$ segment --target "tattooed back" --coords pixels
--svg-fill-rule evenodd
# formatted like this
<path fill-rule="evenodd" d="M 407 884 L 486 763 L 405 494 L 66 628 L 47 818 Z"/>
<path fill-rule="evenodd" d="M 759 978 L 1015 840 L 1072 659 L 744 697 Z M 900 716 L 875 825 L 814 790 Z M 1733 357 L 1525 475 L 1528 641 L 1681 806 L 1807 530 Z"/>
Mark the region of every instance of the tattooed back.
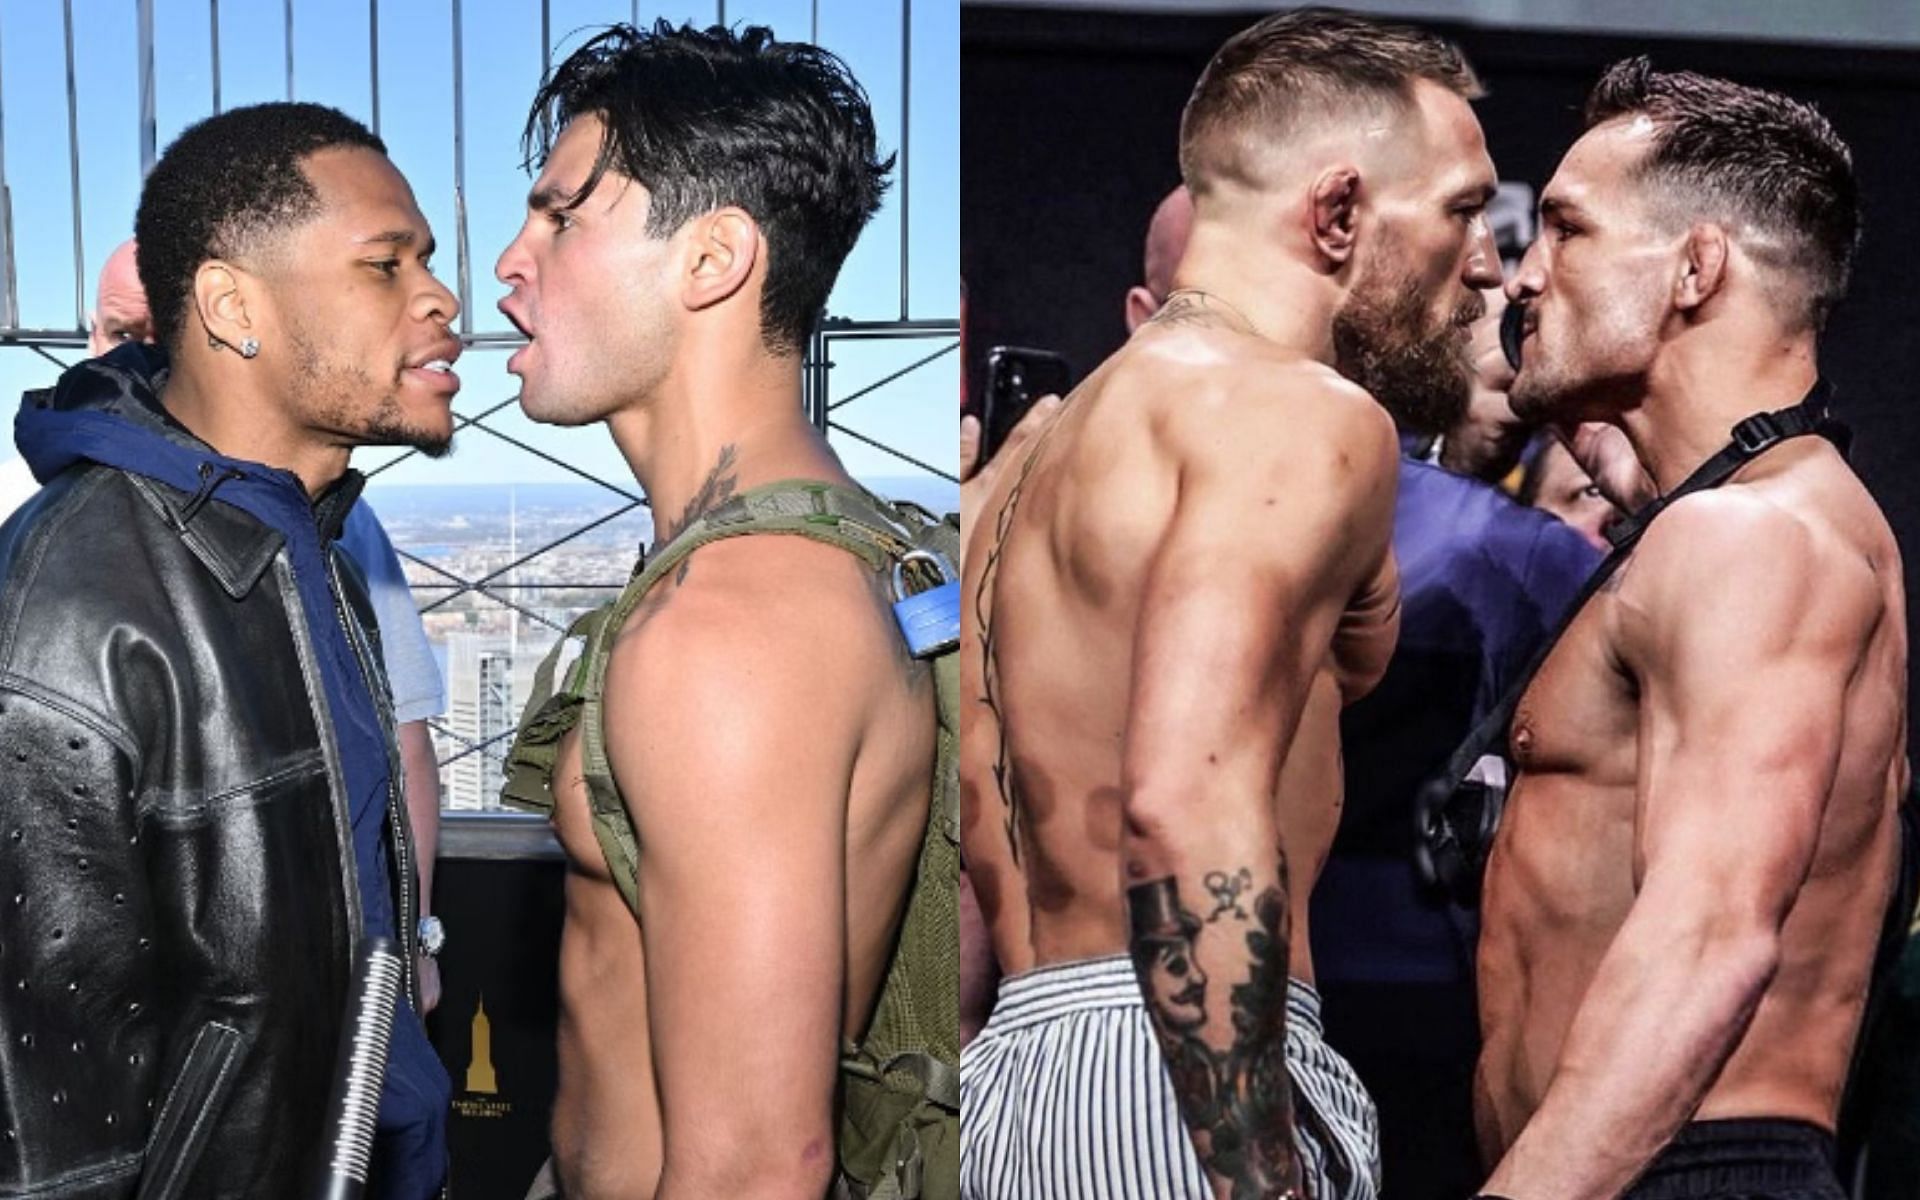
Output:
<path fill-rule="evenodd" d="M 1176 305 L 1139 333 L 1075 391 L 1027 461 L 1006 462 L 980 509 L 969 512 L 962 660 L 969 738 L 962 761 L 965 859 L 1004 971 L 1123 952 L 1129 943 L 1122 889 L 1126 799 L 1179 764 L 1195 793 L 1252 786 L 1268 797 L 1290 871 L 1292 974 L 1310 979 L 1304 904 L 1340 816 L 1339 709 L 1375 682 L 1396 637 L 1397 596 L 1388 546 L 1396 453 L 1390 421 L 1367 395 L 1322 366 Z M 1188 904 L 1200 912 L 1250 908 L 1255 896 L 1224 866 Z M 1297 540 L 1296 571 L 1243 570 L 1250 541 Z M 1207 701 L 1229 693 L 1251 698 L 1221 720 Z M 1324 486 L 1331 474 L 1364 481 L 1359 491 Z M 1144 706 L 1148 676 L 1158 700 Z"/>

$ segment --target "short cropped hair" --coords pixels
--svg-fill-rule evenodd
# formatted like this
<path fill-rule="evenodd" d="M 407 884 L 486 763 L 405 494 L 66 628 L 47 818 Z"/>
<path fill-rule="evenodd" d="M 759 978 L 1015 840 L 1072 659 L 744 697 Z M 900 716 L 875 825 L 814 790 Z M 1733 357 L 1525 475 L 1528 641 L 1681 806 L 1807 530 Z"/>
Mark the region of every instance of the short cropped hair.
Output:
<path fill-rule="evenodd" d="M 1622 117 L 1646 116 L 1655 128 L 1651 147 L 1636 171 L 1641 181 L 1658 190 L 1675 219 L 1716 219 L 1761 235 L 1745 245 L 1751 255 L 1801 284 L 1787 316 L 1791 326 L 1819 328 L 1846 291 L 1861 229 L 1858 192 L 1849 148 L 1815 107 L 1772 92 L 1690 72 L 1657 72 L 1644 55 L 1616 63 L 1605 72 L 1588 99 L 1585 115 L 1588 129 Z"/>
<path fill-rule="evenodd" d="M 1189 189 L 1202 195 L 1214 178 L 1245 175 L 1240 153 L 1247 135 L 1274 143 L 1318 122 L 1383 111 L 1404 111 L 1412 104 L 1414 81 L 1425 78 L 1470 101 L 1484 94 L 1479 80 L 1457 46 L 1438 36 L 1412 27 L 1379 22 L 1337 9 L 1313 7 L 1272 15 L 1229 39 L 1206 66 L 1184 110 L 1180 134 L 1180 167 Z"/>
<path fill-rule="evenodd" d="M 303 158 L 333 147 L 361 147 L 386 155 L 385 143 L 359 122 L 337 110 L 317 104 L 277 102 L 230 109 L 187 128 L 168 146 L 143 185 L 135 222 L 138 273 L 149 302 L 157 340 L 176 352 L 188 321 L 194 275 L 210 259 L 244 260 L 261 251 L 267 239 L 296 227 L 319 213 L 320 196 L 301 168 Z"/>
<path fill-rule="evenodd" d="M 776 41 L 768 28 L 676 27 L 661 19 L 648 31 L 620 24 L 591 39 L 559 66 L 534 100 L 522 143 L 529 169 L 539 168 L 566 126 L 579 115 L 598 115 L 605 130 L 591 174 L 572 202 L 581 203 L 611 167 L 647 189 L 651 197 L 647 233 L 667 237 L 694 217 L 731 204 L 746 210 L 766 233 L 768 262 L 760 316 L 763 341 L 776 353 L 796 353 L 812 331 L 846 257 L 881 202 L 894 156 L 881 159 L 867 95 L 838 57 L 811 44 Z"/>

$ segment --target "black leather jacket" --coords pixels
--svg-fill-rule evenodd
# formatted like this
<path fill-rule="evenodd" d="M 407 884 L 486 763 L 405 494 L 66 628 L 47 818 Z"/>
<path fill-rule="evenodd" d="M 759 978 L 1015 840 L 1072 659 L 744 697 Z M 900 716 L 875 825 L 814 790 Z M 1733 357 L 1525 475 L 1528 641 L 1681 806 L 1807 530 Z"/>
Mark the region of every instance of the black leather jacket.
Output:
<path fill-rule="evenodd" d="M 330 723 L 313 638 L 282 534 L 203 486 L 188 492 L 142 473 L 101 465 L 85 450 L 0 530 L 0 1055 L 0 1196 L 289 1198 L 306 1194 L 315 1165 L 360 911 L 338 740 Z M 103 412 L 149 448 L 208 450 L 166 419 L 139 377 L 85 364 L 28 405 Z M 332 579 L 335 613 L 376 693 L 385 693 L 363 582 L 332 540 L 361 486 L 353 473 L 313 505 Z M 412 972 L 413 868 L 404 805 L 390 790 L 387 835 L 395 912 Z M 400 775 L 382 694 L 392 782 Z"/>

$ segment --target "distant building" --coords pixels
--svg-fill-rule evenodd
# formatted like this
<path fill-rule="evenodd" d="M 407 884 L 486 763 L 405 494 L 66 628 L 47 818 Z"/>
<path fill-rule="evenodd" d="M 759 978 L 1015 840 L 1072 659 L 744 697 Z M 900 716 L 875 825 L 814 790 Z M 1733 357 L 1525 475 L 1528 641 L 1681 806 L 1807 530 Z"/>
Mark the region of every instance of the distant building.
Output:
<path fill-rule="evenodd" d="M 445 767 L 444 791 L 446 809 L 459 811 L 497 810 L 503 779 L 502 762 L 520 715 L 516 695 L 513 651 L 508 638 L 455 632 L 446 637 L 448 700 L 446 725 L 454 740 L 442 750 L 442 759 L 453 758 Z M 466 754 L 469 745 L 481 744 L 486 748 Z"/>

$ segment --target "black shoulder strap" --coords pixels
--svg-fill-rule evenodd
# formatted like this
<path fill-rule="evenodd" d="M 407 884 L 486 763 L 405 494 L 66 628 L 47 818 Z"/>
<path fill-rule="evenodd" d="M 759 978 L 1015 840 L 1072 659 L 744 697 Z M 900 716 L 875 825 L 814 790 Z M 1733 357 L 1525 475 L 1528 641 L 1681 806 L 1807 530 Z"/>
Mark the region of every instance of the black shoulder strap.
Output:
<path fill-rule="evenodd" d="M 1578 614 L 1625 562 L 1652 521 L 1675 502 L 1688 495 L 1719 486 L 1743 466 L 1783 441 L 1816 433 L 1828 438 L 1844 453 L 1851 438 L 1847 429 L 1829 416 L 1832 386 L 1822 379 L 1797 406 L 1748 416 L 1733 427 L 1729 444 L 1708 459 L 1673 490 L 1651 502 L 1609 532 L 1613 551 L 1598 565 L 1496 705 L 1478 722 L 1450 757 L 1444 769 L 1421 787 L 1419 805 L 1420 837 L 1424 843 L 1444 834 L 1432 824 L 1477 762 L 1505 742 L 1507 731 L 1520 701 L 1537 672 Z M 1431 866 L 1422 864 L 1422 872 L 1431 874 Z"/>

